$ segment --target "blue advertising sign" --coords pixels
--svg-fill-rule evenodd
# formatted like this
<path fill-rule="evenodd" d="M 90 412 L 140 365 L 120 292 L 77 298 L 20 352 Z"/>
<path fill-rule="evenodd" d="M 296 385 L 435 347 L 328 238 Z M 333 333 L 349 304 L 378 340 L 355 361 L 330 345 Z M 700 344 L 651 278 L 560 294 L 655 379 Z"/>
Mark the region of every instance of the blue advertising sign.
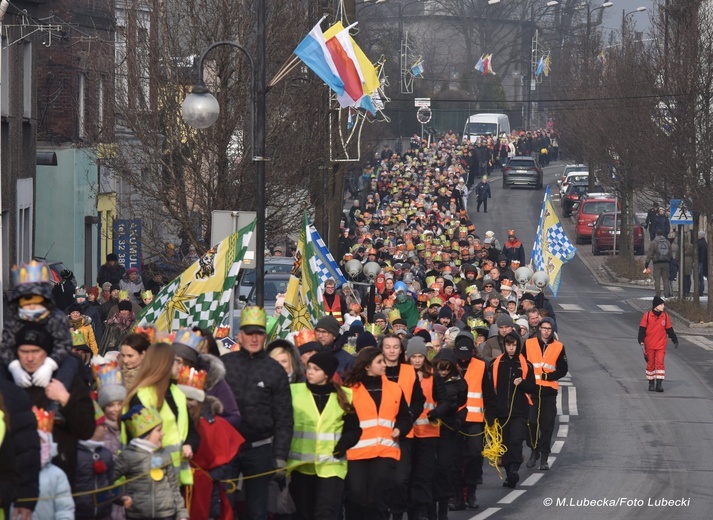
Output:
<path fill-rule="evenodd" d="M 113 252 L 117 255 L 119 264 L 123 265 L 125 269 L 134 268 L 141 269 L 141 219 L 116 219 L 114 223 Z"/>

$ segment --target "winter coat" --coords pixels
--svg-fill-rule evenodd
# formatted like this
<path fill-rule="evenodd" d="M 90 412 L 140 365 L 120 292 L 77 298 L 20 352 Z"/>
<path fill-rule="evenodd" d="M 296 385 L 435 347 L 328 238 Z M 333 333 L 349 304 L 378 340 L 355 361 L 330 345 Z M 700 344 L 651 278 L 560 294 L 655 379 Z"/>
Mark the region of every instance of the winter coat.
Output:
<path fill-rule="evenodd" d="M 125 486 L 126 494 L 132 498 L 133 503 L 131 508 L 127 510 L 127 519 L 136 518 L 188 518 L 189 516 L 184 506 L 184 501 L 180 493 L 178 482 L 170 456 L 161 448 L 151 453 L 142 448 L 130 443 L 122 453 L 116 458 L 114 469 L 114 478 L 127 477 L 127 482 Z M 162 478 L 155 481 L 149 474 L 153 466 L 159 466 L 163 473 Z M 158 464 L 152 465 L 152 461 L 155 457 Z M 138 475 L 144 475 L 135 479 Z"/>
<path fill-rule="evenodd" d="M 100 314 L 100 305 L 96 303 L 92 303 L 88 301 L 80 303 L 81 313 L 86 316 L 91 320 L 90 323 L 93 330 L 95 339 L 97 344 L 100 344 L 103 336 L 104 328 L 104 324 Z"/>
<path fill-rule="evenodd" d="M 226 372 L 224 364 L 220 358 L 210 354 L 201 354 L 199 357 L 199 369 L 206 370 L 207 374 L 205 385 L 205 392 L 207 396 L 211 396 L 216 398 L 222 403 L 222 412 L 217 414 L 230 423 L 235 429 L 239 429 L 241 417 L 239 408 L 230 387 L 225 380 L 225 376 Z"/>
<path fill-rule="evenodd" d="M 79 375 L 77 374 L 68 390 L 70 397 L 66 405 L 58 409 L 65 421 L 55 424 L 53 434 L 57 447 L 58 454 L 52 461 L 65 472 L 70 482 L 75 483 L 76 453 L 78 440 L 88 440 L 93 434 L 95 429 L 94 408 L 88 388 Z M 52 405 L 52 401 L 45 396 L 45 388 L 32 386 L 25 389 L 33 405 L 46 410 Z"/>
<path fill-rule="evenodd" d="M 480 181 L 476 186 L 475 191 L 478 201 L 484 201 L 492 196 L 490 187 L 489 183 Z"/>
<path fill-rule="evenodd" d="M 65 311 L 70 305 L 74 303 L 74 294 L 77 286 L 70 280 L 63 280 L 62 282 L 55 285 L 52 290 L 52 297 L 55 304 L 60 310 Z"/>
<path fill-rule="evenodd" d="M 234 395 L 242 416 L 239 431 L 249 443 L 273 437 L 273 453 L 275 458 L 286 460 L 293 432 L 292 400 L 287 377 L 283 367 L 276 361 L 270 358 L 265 350 L 252 354 L 242 349 L 222 356 L 226 371 L 226 380 Z"/>
<path fill-rule="evenodd" d="M 480 347 L 479 357 L 487 362 L 491 361 L 501 354 L 505 352 L 504 343 L 504 337 L 497 333 L 496 335 L 488 338 Z"/>
<path fill-rule="evenodd" d="M 106 264 L 100 266 L 97 278 L 98 285 L 101 287 L 105 282 L 109 282 L 113 285 L 119 284 L 125 273 L 125 267 L 117 263 L 112 267 Z"/>
<path fill-rule="evenodd" d="M 3 511 L 7 511 L 8 507 L 17 497 L 18 487 L 17 488 L 18 474 L 18 469 L 16 466 L 13 447 L 13 439 L 8 430 L 6 421 L 8 418 L 2 410 L 0 410 L 0 518 L 3 514 Z"/>
<path fill-rule="evenodd" d="M 83 315 L 80 319 L 81 324 L 74 326 L 76 331 L 81 332 L 84 336 L 85 341 L 87 346 L 89 346 L 92 351 L 93 356 L 99 354 L 98 349 L 97 341 L 95 337 L 94 332 L 92 325 L 92 319 L 88 316 Z M 70 319 L 70 326 L 73 326 L 73 325 Z"/>
<path fill-rule="evenodd" d="M 32 520 L 75 520 L 75 506 L 69 481 L 67 475 L 56 465 L 49 463 L 42 468 L 39 474 L 40 491 L 39 495 L 40 499 L 37 503 L 32 516 Z"/>
<path fill-rule="evenodd" d="M 6 434 L 11 440 L 14 457 L 14 466 L 18 473 L 17 486 L 17 498 L 32 498 L 39 496 L 39 473 L 41 468 L 40 447 L 39 437 L 37 433 L 37 422 L 34 414 L 31 409 L 32 405 L 27 395 L 22 389 L 11 383 L 0 378 L 0 389 L 5 405 L 7 418 L 11 426 Z M 34 509 L 35 502 L 24 502 L 21 506 L 30 509 Z M 0 455 L 0 465 L 4 458 Z"/>
<path fill-rule="evenodd" d="M 458 409 L 466 403 L 468 390 L 467 383 L 462 377 L 445 380 L 434 370 L 433 397 L 436 403 L 436 407 L 428 413 L 429 420 L 441 419 L 448 427 L 455 428 L 459 427 L 457 416 Z"/>
<path fill-rule="evenodd" d="M 124 290 L 128 291 L 131 302 L 138 305 L 140 301 L 140 293 L 144 291 L 144 286 L 142 281 L 140 277 L 137 277 L 136 281 L 131 281 L 128 275 L 125 274 L 119 283 L 120 290 Z"/>
<path fill-rule="evenodd" d="M 74 483 L 74 490 L 78 493 L 100 489 L 112 485 L 114 481 L 112 477 L 114 465 L 112 455 L 108 449 L 95 441 L 79 441 L 77 448 L 76 479 Z M 76 520 L 88 520 L 108 516 L 112 509 L 112 503 L 108 501 L 99 505 L 95 504 L 94 495 L 88 494 L 75 497 Z M 94 456 L 98 457 L 95 462 Z"/>
<path fill-rule="evenodd" d="M 490 382 L 495 394 L 488 400 L 491 402 L 485 402 L 486 419 L 491 425 L 495 418 L 501 418 L 501 424 L 506 417 L 527 417 L 531 406 L 526 394 L 537 393 L 538 389 L 535 382 L 534 368 L 530 362 L 525 360 L 527 368 L 527 375 L 523 374 L 520 358 L 522 349 L 521 342 L 518 342 L 518 347 L 515 354 L 511 359 L 507 354 L 502 354 L 498 368 L 497 386 L 495 386 L 493 371 L 495 366 L 494 360 L 488 364 L 487 370 Z M 522 378 L 522 382 L 516 387 L 513 382 L 517 378 Z M 484 393 L 484 399 L 489 395 Z"/>

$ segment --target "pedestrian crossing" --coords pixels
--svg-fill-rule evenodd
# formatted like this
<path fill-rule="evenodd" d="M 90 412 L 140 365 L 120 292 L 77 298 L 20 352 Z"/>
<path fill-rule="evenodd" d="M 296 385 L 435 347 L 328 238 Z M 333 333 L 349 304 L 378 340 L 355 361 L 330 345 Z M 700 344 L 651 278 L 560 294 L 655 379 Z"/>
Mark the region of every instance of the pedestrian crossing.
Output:
<path fill-rule="evenodd" d="M 593 307 L 589 310 L 585 309 L 582 305 L 577 304 L 557 303 L 552 303 L 556 313 L 561 312 L 582 312 L 607 313 L 624 313 L 626 311 L 617 305 L 601 304 L 595 305 L 596 309 Z"/>
<path fill-rule="evenodd" d="M 708 337 L 696 335 L 679 335 L 680 338 L 685 340 L 708 351 L 713 351 L 713 339 Z"/>

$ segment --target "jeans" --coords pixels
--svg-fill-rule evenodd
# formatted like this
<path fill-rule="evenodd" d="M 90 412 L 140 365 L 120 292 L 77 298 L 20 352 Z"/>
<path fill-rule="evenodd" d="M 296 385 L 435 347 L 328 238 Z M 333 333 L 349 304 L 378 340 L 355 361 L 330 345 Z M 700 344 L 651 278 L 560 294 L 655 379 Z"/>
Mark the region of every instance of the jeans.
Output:
<path fill-rule="evenodd" d="M 254 448 L 250 448 L 243 444 L 236 460 L 245 480 L 243 480 L 243 492 L 245 496 L 246 510 L 245 520 L 268 520 L 268 495 L 269 485 L 274 475 L 270 474 L 255 478 L 247 478 L 249 477 L 271 471 L 275 469 L 272 443 Z"/>
<path fill-rule="evenodd" d="M 704 273 L 707 266 L 706 267 L 703 263 L 699 263 L 698 266 L 699 291 L 699 295 L 704 295 L 705 293 L 704 287 L 705 285 Z"/>

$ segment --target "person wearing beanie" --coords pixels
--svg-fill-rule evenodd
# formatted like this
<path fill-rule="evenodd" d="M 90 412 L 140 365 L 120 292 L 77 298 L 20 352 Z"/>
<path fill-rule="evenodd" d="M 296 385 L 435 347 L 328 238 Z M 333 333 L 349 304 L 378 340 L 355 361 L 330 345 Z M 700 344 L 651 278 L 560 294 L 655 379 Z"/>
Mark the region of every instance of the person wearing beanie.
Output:
<path fill-rule="evenodd" d="M 101 286 L 106 283 L 114 284 L 118 285 L 125 273 L 125 267 L 118 263 L 118 255 L 111 253 L 109 253 L 106 258 L 106 263 L 100 266 L 97 278 L 97 283 Z"/>
<path fill-rule="evenodd" d="M 507 449 L 502 458 L 502 465 L 507 472 L 503 487 L 514 488 L 520 480 L 519 470 L 523 461 L 522 452 L 522 445 L 528 434 L 527 424 L 530 410 L 537 407 L 531 405 L 530 394 L 534 395 L 538 391 L 534 366 L 521 354 L 521 336 L 515 332 L 510 332 L 504 336 L 505 352 L 497 356 L 488 367 L 489 380 L 495 397 L 485 401 L 486 420 L 490 425 L 497 419 L 503 427 L 502 434 L 503 443 Z"/>
<path fill-rule="evenodd" d="M 314 341 L 310 341 L 303 344 L 298 347 L 298 351 L 302 364 L 306 367 L 309 360 L 314 354 L 321 351 L 322 347 L 321 343 Z"/>
<path fill-rule="evenodd" d="M 390 327 L 387 317 L 383 312 L 379 312 L 374 314 L 373 323 L 379 326 L 384 333 L 388 332 Z"/>
<path fill-rule="evenodd" d="M 452 325 L 453 315 L 452 309 L 448 305 L 444 305 L 444 306 L 440 308 L 438 316 L 438 322 L 446 327 L 450 327 Z"/>
<path fill-rule="evenodd" d="M 665 359 L 668 337 L 673 341 L 674 347 L 678 349 L 678 339 L 675 333 L 669 316 L 665 310 L 665 301 L 656 295 L 652 302 L 652 310 L 645 312 L 641 319 L 638 334 L 638 342 L 643 347 L 646 366 L 645 374 L 648 381 L 648 391 L 664 392 L 662 383 L 665 377 Z"/>
<path fill-rule="evenodd" d="M 357 353 L 362 349 L 366 347 L 377 347 L 377 341 L 373 334 L 367 331 L 359 335 L 356 341 L 356 351 Z"/>
<path fill-rule="evenodd" d="M 504 313 L 499 315 L 495 321 L 495 325 L 497 328 L 497 333 L 488 338 L 482 345 L 481 354 L 483 359 L 488 362 L 504 352 L 504 344 L 503 340 L 504 336 L 513 331 L 514 324 L 513 320 L 508 314 Z"/>
<path fill-rule="evenodd" d="M 533 396 L 533 405 L 530 410 L 528 443 L 532 450 L 530 458 L 527 463 L 527 467 L 533 467 L 539 457 L 540 461 L 539 470 L 549 470 L 548 457 L 550 453 L 557 412 L 558 381 L 568 373 L 568 366 L 566 352 L 564 346 L 555 336 L 555 321 L 550 317 L 545 317 L 540 320 L 536 336 L 526 341 L 523 355 L 534 366 L 537 391 Z"/>
<path fill-rule="evenodd" d="M 529 325 L 527 319 L 522 318 L 518 318 L 520 319 L 515 320 L 515 325 L 520 328 L 519 329 L 521 336 L 524 338 L 523 341 L 529 337 Z"/>
<path fill-rule="evenodd" d="M 413 418 L 420 417 L 424 409 L 425 399 L 420 382 L 413 366 L 405 362 L 403 343 L 399 335 L 387 334 L 382 336 L 379 342 L 379 348 L 383 354 L 386 365 L 385 374 L 388 380 L 398 384 L 401 388 Z M 406 514 L 409 503 L 409 490 L 408 483 L 411 472 L 411 463 L 414 433 L 412 430 L 408 435 L 400 438 L 401 457 L 396 466 L 394 473 L 394 485 L 387 501 L 391 513 L 396 516 Z"/>
<path fill-rule="evenodd" d="M 337 357 L 332 352 L 317 352 L 309 358 L 306 368 L 306 382 L 290 384 L 294 430 L 287 465 L 295 467 L 290 478 L 289 490 L 295 504 L 297 515 L 301 518 L 336 518 L 341 507 L 347 469 L 346 451 L 358 442 L 362 432 L 359 421 L 352 404 L 352 392 L 333 381 L 339 364 Z M 328 436 L 328 441 L 318 440 Z"/>
<path fill-rule="evenodd" d="M 350 354 L 342 349 L 347 340 L 346 335 L 342 336 L 340 333 L 340 325 L 336 318 L 332 315 L 325 315 L 316 322 L 315 327 L 315 333 L 318 341 L 322 346 L 322 351 L 334 353 L 339 361 L 338 373 L 341 378 L 350 370 L 354 363 L 354 357 Z"/>

